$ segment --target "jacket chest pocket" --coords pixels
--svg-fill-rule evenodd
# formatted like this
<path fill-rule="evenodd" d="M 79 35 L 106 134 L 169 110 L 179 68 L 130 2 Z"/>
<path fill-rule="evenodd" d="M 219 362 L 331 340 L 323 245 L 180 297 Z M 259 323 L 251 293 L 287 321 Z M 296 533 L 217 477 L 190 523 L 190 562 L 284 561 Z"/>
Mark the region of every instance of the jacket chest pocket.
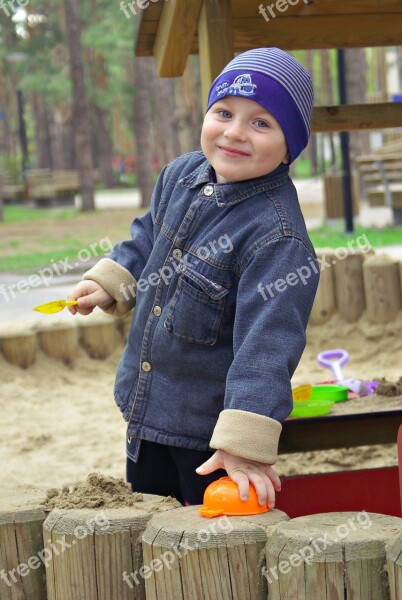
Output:
<path fill-rule="evenodd" d="M 167 331 L 175 337 L 189 342 L 208 345 L 214 345 L 217 340 L 223 316 L 228 289 L 202 275 L 187 265 L 182 265 L 182 273 L 179 278 L 176 290 L 170 303 L 169 310 L 164 325 Z"/>

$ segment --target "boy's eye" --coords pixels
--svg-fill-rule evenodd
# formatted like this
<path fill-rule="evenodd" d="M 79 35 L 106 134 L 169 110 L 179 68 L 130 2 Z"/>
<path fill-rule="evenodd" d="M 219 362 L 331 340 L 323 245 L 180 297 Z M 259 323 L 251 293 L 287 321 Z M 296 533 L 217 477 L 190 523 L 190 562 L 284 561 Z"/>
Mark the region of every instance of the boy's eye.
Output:
<path fill-rule="evenodd" d="M 268 128 L 269 126 L 267 122 L 263 120 L 259 119 L 255 121 L 255 124 L 260 128 Z"/>
<path fill-rule="evenodd" d="M 219 116 L 220 116 L 226 119 L 229 118 L 231 118 L 232 114 L 227 110 L 226 110 L 223 109 L 218 111 Z"/>

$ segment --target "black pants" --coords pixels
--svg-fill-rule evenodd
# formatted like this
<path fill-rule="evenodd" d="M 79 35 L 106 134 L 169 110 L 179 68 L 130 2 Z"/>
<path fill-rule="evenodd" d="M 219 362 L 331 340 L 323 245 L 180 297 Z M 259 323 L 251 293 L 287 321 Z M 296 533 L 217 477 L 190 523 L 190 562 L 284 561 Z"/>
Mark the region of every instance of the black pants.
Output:
<path fill-rule="evenodd" d="M 208 475 L 200 476 L 194 470 L 212 456 L 213 452 L 187 449 L 163 445 L 143 440 L 141 444 L 138 462 L 127 459 L 127 481 L 131 484 L 133 491 L 166 496 L 173 496 L 184 505 L 202 504 L 204 491 L 209 484 L 217 479 L 226 475 L 224 470 L 220 469 Z"/>

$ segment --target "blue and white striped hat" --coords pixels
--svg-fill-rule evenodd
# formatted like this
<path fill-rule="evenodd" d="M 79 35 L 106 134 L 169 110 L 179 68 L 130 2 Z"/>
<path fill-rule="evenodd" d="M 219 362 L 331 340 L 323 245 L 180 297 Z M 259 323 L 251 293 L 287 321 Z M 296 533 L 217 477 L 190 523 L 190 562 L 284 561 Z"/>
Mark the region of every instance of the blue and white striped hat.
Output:
<path fill-rule="evenodd" d="M 207 110 L 218 100 L 229 95 L 248 98 L 257 102 L 274 115 L 281 126 L 288 146 L 290 162 L 294 161 L 300 153 L 307 145 L 310 133 L 310 125 L 313 102 L 313 87 L 311 77 L 308 71 L 289 54 L 277 48 L 258 48 L 240 54 L 230 61 L 213 83 L 209 92 Z"/>

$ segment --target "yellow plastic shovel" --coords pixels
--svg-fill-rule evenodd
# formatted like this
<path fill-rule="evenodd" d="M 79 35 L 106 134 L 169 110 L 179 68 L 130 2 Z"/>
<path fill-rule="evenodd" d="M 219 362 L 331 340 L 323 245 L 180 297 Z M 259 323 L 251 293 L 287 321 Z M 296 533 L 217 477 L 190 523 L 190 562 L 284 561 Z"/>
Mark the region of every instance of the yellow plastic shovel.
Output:
<path fill-rule="evenodd" d="M 46 314 L 53 314 L 62 311 L 66 307 L 70 306 L 77 305 L 77 300 L 70 301 L 62 300 L 56 300 L 33 308 L 33 310 Z"/>

